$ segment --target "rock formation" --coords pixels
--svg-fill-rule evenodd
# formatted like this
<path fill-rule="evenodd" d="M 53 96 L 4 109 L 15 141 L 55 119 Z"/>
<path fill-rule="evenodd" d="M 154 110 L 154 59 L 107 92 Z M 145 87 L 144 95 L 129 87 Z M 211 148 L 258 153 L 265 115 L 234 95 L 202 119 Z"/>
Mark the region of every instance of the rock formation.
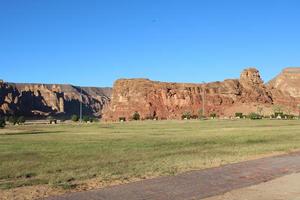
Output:
<path fill-rule="evenodd" d="M 33 117 L 34 116 L 41 116 L 56 115 L 69 116 L 73 114 L 79 114 L 79 110 L 81 99 L 80 93 L 82 88 L 82 91 L 83 114 L 88 115 L 101 116 L 103 105 L 110 101 L 111 89 L 112 88 L 78 87 L 70 85 L 52 84 L 24 84 L 6 83 L 2 81 L 0 83 L 0 114 L 5 115 L 21 115 Z"/>
<path fill-rule="evenodd" d="M 291 83 L 294 88 L 290 90 L 289 86 L 285 87 L 273 81 L 269 84 L 265 85 L 259 74 L 258 70 L 254 68 L 250 68 L 243 71 L 239 79 L 226 80 L 222 82 L 216 82 L 204 84 L 174 83 L 168 83 L 153 81 L 146 79 L 125 79 L 117 80 L 114 85 L 110 104 L 105 107 L 103 116 L 105 120 L 117 120 L 121 117 L 130 120 L 134 112 L 139 112 L 142 119 L 152 118 L 165 119 L 180 119 L 184 112 L 189 112 L 193 115 L 197 115 L 204 105 L 204 111 L 206 116 L 215 113 L 220 116 L 233 116 L 237 112 L 249 113 L 250 112 L 256 112 L 259 107 L 263 108 L 265 114 L 271 114 L 273 105 L 278 104 L 287 107 L 297 114 L 297 95 L 300 95 L 300 84 L 295 84 L 292 80 Z M 291 70 L 287 69 L 288 73 L 295 73 L 296 69 Z"/>
<path fill-rule="evenodd" d="M 272 88 L 276 89 L 286 94 L 296 98 L 300 98 L 300 68 L 286 68 L 276 77 L 268 83 L 268 86 Z"/>

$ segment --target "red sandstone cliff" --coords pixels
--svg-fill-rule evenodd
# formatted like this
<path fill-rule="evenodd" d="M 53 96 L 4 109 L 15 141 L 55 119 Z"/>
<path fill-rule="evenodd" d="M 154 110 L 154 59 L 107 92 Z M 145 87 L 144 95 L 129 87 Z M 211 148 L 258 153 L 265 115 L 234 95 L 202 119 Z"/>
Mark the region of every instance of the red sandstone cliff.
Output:
<path fill-rule="evenodd" d="M 239 79 L 233 80 L 226 80 L 222 82 L 216 82 L 205 84 L 173 83 L 168 83 L 153 81 L 146 79 L 125 79 L 117 80 L 114 85 L 110 104 L 105 107 L 103 118 L 106 120 L 117 120 L 121 117 L 125 117 L 128 121 L 136 111 L 140 113 L 142 119 L 152 118 L 165 119 L 180 119 L 184 112 L 189 112 L 196 115 L 203 106 L 203 94 L 204 96 L 204 102 L 205 114 L 208 115 L 212 113 L 216 113 L 220 116 L 232 116 L 237 112 L 249 113 L 250 112 L 256 112 L 258 107 L 262 107 L 265 114 L 271 114 L 272 106 L 277 103 L 291 108 L 295 112 L 297 101 L 295 97 L 288 94 L 287 93 L 269 85 L 265 85 L 260 76 L 258 69 L 250 68 L 243 71 Z"/>
<path fill-rule="evenodd" d="M 80 96 L 80 87 L 70 85 L 54 84 L 24 84 L 6 83 L 1 80 L 0 87 L 0 114 L 5 115 L 13 115 L 36 116 L 61 115 L 66 115 L 79 114 L 79 107 L 81 99 Z M 83 111 L 84 115 L 90 115 L 101 116 L 103 105 L 110 101 L 111 89 L 108 88 L 82 87 L 82 94 Z"/>

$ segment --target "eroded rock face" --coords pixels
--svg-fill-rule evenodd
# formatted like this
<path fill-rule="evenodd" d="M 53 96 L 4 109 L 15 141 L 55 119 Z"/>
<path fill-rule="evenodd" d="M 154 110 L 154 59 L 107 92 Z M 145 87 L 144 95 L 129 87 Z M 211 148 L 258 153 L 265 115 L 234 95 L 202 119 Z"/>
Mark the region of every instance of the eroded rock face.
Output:
<path fill-rule="evenodd" d="M 296 68 L 296 67 L 292 68 L 287 68 L 283 70 L 280 74 L 268 83 L 268 86 L 272 87 L 270 88 L 276 89 L 286 94 L 296 98 L 300 98 L 300 67 Z"/>
<path fill-rule="evenodd" d="M 270 113 L 274 104 L 274 97 L 277 103 L 281 103 L 286 106 L 290 106 L 295 109 L 296 102 L 295 98 L 288 95 L 275 89 L 272 90 L 266 86 L 261 78 L 257 69 L 253 68 L 249 68 L 242 72 L 240 79 L 232 80 L 226 80 L 222 82 L 216 82 L 205 84 L 171 83 L 158 82 L 145 79 L 125 79 L 117 80 L 114 85 L 112 94 L 111 103 L 105 107 L 103 116 L 105 120 L 117 120 L 121 117 L 130 120 L 134 112 L 139 112 L 142 119 L 152 118 L 165 119 L 180 119 L 184 112 L 189 112 L 193 115 L 197 115 L 204 105 L 204 111 L 207 116 L 212 113 L 216 113 L 220 116 L 233 116 L 237 112 L 249 113 L 250 112 L 256 112 L 258 107 L 263 107 L 265 110 L 265 114 Z M 289 102 L 281 101 L 284 99 Z"/>
<path fill-rule="evenodd" d="M 79 106 L 81 101 L 80 92 L 81 88 L 72 85 L 40 84 L 24 84 L 4 83 L 3 80 L 0 84 L 0 114 L 9 115 L 39 116 L 58 115 L 66 115 L 79 114 Z M 111 89 L 109 88 L 102 88 L 82 87 L 83 114 L 90 115 L 101 116 L 103 105 L 110 101 Z"/>

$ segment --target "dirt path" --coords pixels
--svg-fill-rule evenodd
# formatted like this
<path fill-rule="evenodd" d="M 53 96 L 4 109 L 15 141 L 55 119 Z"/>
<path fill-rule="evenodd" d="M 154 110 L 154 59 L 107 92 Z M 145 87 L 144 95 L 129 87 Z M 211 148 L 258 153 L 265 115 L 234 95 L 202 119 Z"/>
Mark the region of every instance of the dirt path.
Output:
<path fill-rule="evenodd" d="M 76 193 L 55 197 L 46 198 L 49 200 L 122 200 L 126 199 L 135 200 L 197 200 L 222 194 L 233 190 L 247 187 L 269 181 L 290 174 L 300 172 L 300 152 L 296 152 L 290 154 L 266 158 L 228 165 L 222 167 L 185 173 L 177 176 L 157 178 L 156 179 L 141 181 L 124 185 L 116 186 L 94 191 Z"/>

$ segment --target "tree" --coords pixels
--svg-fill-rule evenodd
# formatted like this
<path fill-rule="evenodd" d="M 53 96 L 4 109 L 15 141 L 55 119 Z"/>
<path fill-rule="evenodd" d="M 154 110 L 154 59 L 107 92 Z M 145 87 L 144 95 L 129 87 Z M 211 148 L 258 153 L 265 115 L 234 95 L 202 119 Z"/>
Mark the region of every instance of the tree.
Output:
<path fill-rule="evenodd" d="M 17 123 L 20 124 L 24 124 L 26 121 L 24 116 L 20 116 L 19 118 L 18 116 Z"/>
<path fill-rule="evenodd" d="M 17 118 L 14 116 L 10 116 L 9 119 L 9 123 L 15 125 L 17 122 Z"/>
<path fill-rule="evenodd" d="M 274 115 L 276 113 L 282 113 L 283 111 L 281 110 L 283 110 L 281 106 L 279 105 L 274 105 L 273 108 Z"/>
<path fill-rule="evenodd" d="M 199 119 L 203 119 L 204 118 L 204 114 L 203 109 L 199 109 L 198 112 L 198 117 Z"/>
<path fill-rule="evenodd" d="M 0 120 L 0 128 L 4 128 L 6 124 L 5 121 L 5 119 L 1 117 Z"/>
<path fill-rule="evenodd" d="M 88 122 L 90 121 L 90 117 L 88 116 L 83 116 L 83 121 L 87 123 Z"/>
<path fill-rule="evenodd" d="M 238 118 L 242 119 L 243 117 L 243 113 L 238 113 L 240 112 L 236 113 L 235 112 L 235 117 Z"/>
<path fill-rule="evenodd" d="M 132 119 L 135 120 L 140 120 L 140 115 L 137 111 L 133 114 Z"/>
<path fill-rule="evenodd" d="M 189 119 L 187 120 L 191 119 L 191 113 L 189 112 L 184 112 L 182 115 L 182 119 Z"/>
<path fill-rule="evenodd" d="M 73 122 L 78 122 L 79 121 L 79 117 L 77 115 L 73 115 L 72 114 L 71 119 Z"/>
<path fill-rule="evenodd" d="M 216 113 L 212 113 L 211 112 L 210 117 L 213 119 L 217 118 L 217 114 Z"/>
<path fill-rule="evenodd" d="M 50 124 L 56 124 L 57 122 L 56 118 L 55 120 L 54 117 L 50 116 L 46 118 L 48 119 Z"/>
<path fill-rule="evenodd" d="M 126 117 L 119 117 L 119 121 L 121 122 L 125 122 L 126 121 Z"/>
<path fill-rule="evenodd" d="M 258 106 L 257 109 L 258 114 L 261 115 L 262 115 L 263 109 L 263 107 Z"/>
<path fill-rule="evenodd" d="M 250 118 L 248 119 L 255 120 L 262 119 L 261 115 L 258 114 L 253 112 L 254 113 L 250 113 L 248 117 Z"/>

